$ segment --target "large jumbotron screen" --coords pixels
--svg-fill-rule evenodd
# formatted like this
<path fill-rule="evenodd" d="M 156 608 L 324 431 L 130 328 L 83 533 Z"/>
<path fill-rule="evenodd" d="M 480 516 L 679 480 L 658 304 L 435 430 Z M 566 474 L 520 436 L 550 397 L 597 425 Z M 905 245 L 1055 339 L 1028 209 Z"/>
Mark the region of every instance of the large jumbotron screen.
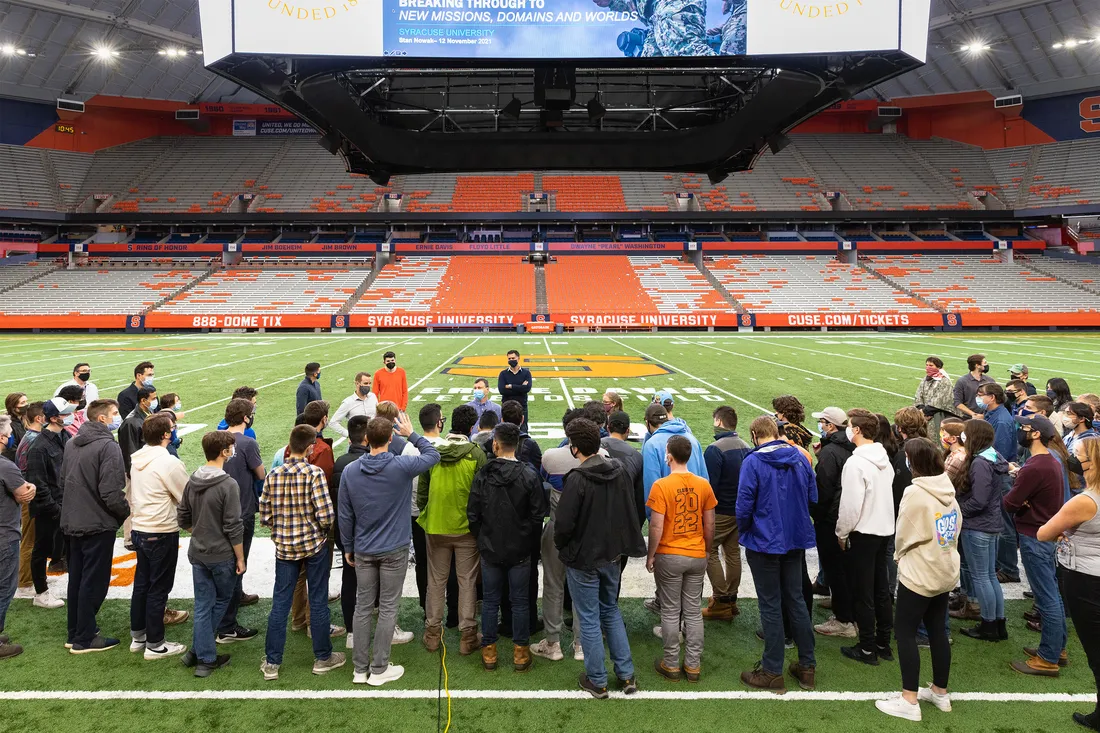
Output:
<path fill-rule="evenodd" d="M 231 54 L 255 54 L 344 57 L 401 57 L 405 59 L 539 59 L 618 59 L 634 57 L 702 58 L 707 56 L 833 54 L 899 50 L 921 61 L 925 59 L 930 0 L 584 0 L 200 0 L 205 59 L 208 64 Z"/>

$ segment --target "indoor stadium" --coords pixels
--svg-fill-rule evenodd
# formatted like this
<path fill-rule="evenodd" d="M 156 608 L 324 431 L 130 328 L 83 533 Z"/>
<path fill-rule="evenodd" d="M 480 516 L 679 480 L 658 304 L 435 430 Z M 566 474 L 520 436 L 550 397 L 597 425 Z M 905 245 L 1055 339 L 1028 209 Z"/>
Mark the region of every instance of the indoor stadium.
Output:
<path fill-rule="evenodd" d="M 0 0 L 0 732 L 260 730 L 525 732 L 753 730 L 1100 731 L 1100 3 L 1079 0 Z"/>

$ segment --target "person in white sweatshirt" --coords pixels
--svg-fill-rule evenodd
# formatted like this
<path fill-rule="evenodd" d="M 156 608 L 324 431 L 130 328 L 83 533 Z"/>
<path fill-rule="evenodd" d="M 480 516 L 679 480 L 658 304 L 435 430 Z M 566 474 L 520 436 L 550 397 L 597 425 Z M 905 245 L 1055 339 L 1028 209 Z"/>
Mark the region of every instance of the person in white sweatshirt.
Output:
<path fill-rule="evenodd" d="M 943 455 L 938 446 L 927 438 L 913 438 L 904 443 L 904 454 L 912 475 L 912 482 L 903 493 L 897 519 L 894 556 L 898 563 L 897 611 L 895 633 L 902 679 L 902 696 L 876 702 L 877 708 L 888 715 L 914 721 L 921 721 L 920 701 L 928 702 L 944 712 L 950 712 L 951 704 L 947 689 L 951 659 L 951 649 L 946 628 L 949 594 L 960 578 L 959 534 L 962 524 L 962 516 L 953 484 L 945 470 Z M 918 628 L 922 621 L 928 633 L 932 664 L 932 684 L 926 688 L 920 688 L 920 657 L 917 645 Z"/>
<path fill-rule="evenodd" d="M 182 461 L 171 455 L 167 449 L 174 425 L 168 414 L 153 414 L 142 424 L 142 435 L 145 445 L 132 455 L 130 476 L 131 534 L 137 556 L 131 604 L 131 652 L 143 651 L 147 661 L 183 654 L 185 645 L 165 640 L 165 609 L 174 581 L 178 554 L 180 529 L 177 518 L 177 507 L 183 495 L 189 475 Z"/>
<path fill-rule="evenodd" d="M 840 648 L 843 656 L 874 666 L 878 666 L 879 658 L 893 660 L 890 644 L 892 625 L 892 600 L 888 583 L 889 541 L 894 533 L 894 509 L 892 487 L 894 472 L 890 459 L 883 445 L 875 442 L 879 423 L 875 415 L 861 408 L 848 411 L 847 437 L 856 447 L 843 468 L 841 480 L 841 494 L 836 531 L 837 540 L 844 552 L 844 571 L 853 595 L 853 615 L 859 631 L 859 642 L 853 646 Z"/>

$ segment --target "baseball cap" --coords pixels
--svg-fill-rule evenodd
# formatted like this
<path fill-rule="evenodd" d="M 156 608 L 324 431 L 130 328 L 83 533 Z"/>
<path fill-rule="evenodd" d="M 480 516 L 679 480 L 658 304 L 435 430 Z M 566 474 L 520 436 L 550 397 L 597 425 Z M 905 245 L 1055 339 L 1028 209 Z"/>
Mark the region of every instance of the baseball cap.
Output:
<path fill-rule="evenodd" d="M 666 402 L 674 403 L 674 399 L 671 393 L 667 391 L 661 390 L 655 393 L 655 397 L 654 402 L 662 405 Z"/>
<path fill-rule="evenodd" d="M 646 410 L 645 419 L 647 423 L 658 425 L 663 423 L 668 420 L 667 412 L 663 406 L 655 403 L 649 405 Z"/>
<path fill-rule="evenodd" d="M 1012 365 L 1008 370 L 1009 374 L 1018 375 L 1028 371 L 1028 367 L 1024 364 L 1021 363 Z"/>
<path fill-rule="evenodd" d="M 617 433 L 629 433 L 631 424 L 630 415 L 624 411 L 616 411 L 609 414 L 607 426 L 609 431 Z"/>
<path fill-rule="evenodd" d="M 846 425 L 848 420 L 847 414 L 841 409 L 837 407 L 826 407 L 820 412 L 813 412 L 811 416 L 819 420 L 824 420 L 838 427 Z"/>
<path fill-rule="evenodd" d="M 54 397 L 43 403 L 43 415 L 47 420 L 64 415 L 70 414 L 73 410 L 74 406 L 65 399 L 58 397 Z"/>
<path fill-rule="evenodd" d="M 1057 432 L 1052 422 L 1044 416 L 1036 414 L 1036 415 L 1021 416 L 1016 416 L 1015 420 L 1020 424 L 1030 428 L 1039 433 L 1042 438 L 1048 440 L 1056 436 Z"/>

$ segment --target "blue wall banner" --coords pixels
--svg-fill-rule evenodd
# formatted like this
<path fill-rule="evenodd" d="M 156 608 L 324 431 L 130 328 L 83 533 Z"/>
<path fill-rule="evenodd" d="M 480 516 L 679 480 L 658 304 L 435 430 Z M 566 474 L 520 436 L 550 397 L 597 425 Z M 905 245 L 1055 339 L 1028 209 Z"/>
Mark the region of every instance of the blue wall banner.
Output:
<path fill-rule="evenodd" d="M 267 120 L 261 120 L 258 122 L 257 135 L 315 135 L 319 133 L 309 124 L 301 121 Z"/>
<path fill-rule="evenodd" d="M 1022 116 L 1026 120 L 1057 140 L 1081 139 L 1090 137 L 1100 139 L 1100 95 L 1094 92 L 1033 100 L 1025 100 Z"/>

